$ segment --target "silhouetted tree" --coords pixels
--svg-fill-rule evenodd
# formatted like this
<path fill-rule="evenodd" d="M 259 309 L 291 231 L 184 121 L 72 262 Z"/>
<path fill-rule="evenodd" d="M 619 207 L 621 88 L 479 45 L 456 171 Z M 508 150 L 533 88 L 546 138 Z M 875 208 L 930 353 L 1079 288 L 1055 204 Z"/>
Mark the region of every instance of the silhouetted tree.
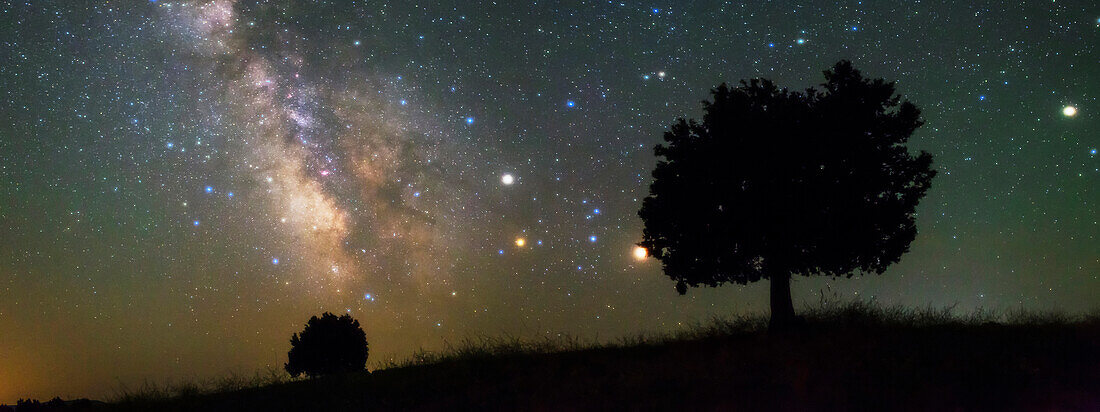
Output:
<path fill-rule="evenodd" d="M 904 143 L 921 124 L 919 108 L 895 95 L 894 82 L 866 79 L 846 60 L 824 72 L 826 80 L 821 89 L 791 92 L 761 78 L 743 82 L 735 89 L 723 84 L 712 90 L 713 101 L 705 101 L 702 123 L 680 119 L 663 135 L 667 144 L 654 148 L 658 160 L 650 190 L 639 213 L 645 224 L 642 247 L 662 263 L 665 274 L 675 280 L 680 294 L 692 287 L 770 280 L 771 327 L 788 327 L 795 318 L 790 292 L 790 279 L 793 274 L 839 276 L 870 272 L 880 274 L 907 251 L 917 232 L 914 219 L 916 205 L 925 194 L 935 173 L 931 168 L 932 156 L 925 152 L 911 157 Z"/>
<path fill-rule="evenodd" d="M 288 361 L 285 365 L 286 371 L 292 376 L 297 376 L 303 373 L 310 377 L 364 370 L 368 354 L 368 343 L 358 321 L 347 314 L 338 317 L 326 311 L 320 318 L 314 316 L 310 318 L 302 332 L 293 334 L 290 342 L 292 347 L 288 353 Z"/>

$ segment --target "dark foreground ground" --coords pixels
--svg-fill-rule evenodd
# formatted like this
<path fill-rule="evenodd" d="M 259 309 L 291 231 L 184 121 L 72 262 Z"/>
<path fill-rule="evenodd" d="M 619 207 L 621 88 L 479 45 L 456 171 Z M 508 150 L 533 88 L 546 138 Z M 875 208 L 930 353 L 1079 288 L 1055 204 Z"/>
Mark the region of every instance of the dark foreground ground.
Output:
<path fill-rule="evenodd" d="M 1030 318 L 1007 323 L 942 319 L 919 314 L 889 314 L 864 308 L 816 315 L 800 331 L 784 334 L 767 334 L 759 320 L 746 319 L 702 327 L 677 337 L 641 338 L 603 347 L 555 352 L 544 345 L 507 344 L 471 345 L 368 373 L 287 382 L 223 393 L 194 394 L 164 398 L 127 396 L 95 409 L 130 410 L 452 410 L 456 409 L 593 410 L 619 409 L 796 410 L 1100 410 L 1100 320 L 1096 317 L 1075 320 Z"/>

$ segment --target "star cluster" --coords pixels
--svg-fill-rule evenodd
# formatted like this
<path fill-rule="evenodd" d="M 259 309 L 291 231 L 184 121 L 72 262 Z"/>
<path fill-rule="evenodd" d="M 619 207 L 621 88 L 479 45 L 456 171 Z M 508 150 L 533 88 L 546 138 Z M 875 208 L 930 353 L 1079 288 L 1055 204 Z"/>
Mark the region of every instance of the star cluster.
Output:
<path fill-rule="evenodd" d="M 290 335 L 320 311 L 351 313 L 365 325 L 373 365 L 474 335 L 615 337 L 645 331 L 668 331 L 714 316 L 767 310 L 764 284 L 694 290 L 680 297 L 657 263 L 633 245 L 642 237 L 637 211 L 648 190 L 654 146 L 674 118 L 700 116 L 699 103 L 716 84 L 763 76 L 798 90 L 821 82 L 821 71 L 847 58 L 869 76 L 897 80 L 898 90 L 923 109 L 926 122 L 909 145 L 933 153 L 939 174 L 918 210 L 919 235 L 908 255 L 879 278 L 799 279 L 793 284 L 796 306 L 826 300 L 873 299 L 883 304 L 1072 311 L 1094 310 L 1100 287 L 1099 197 L 1097 43 L 1100 25 L 1095 8 L 1075 2 L 980 2 L 968 5 L 837 1 L 818 5 L 600 2 L 519 4 L 492 1 L 448 3 L 337 1 L 159 0 L 143 2 L 0 2 L 0 370 L 0 403 L 20 397 L 105 396 L 117 385 L 282 367 Z"/>

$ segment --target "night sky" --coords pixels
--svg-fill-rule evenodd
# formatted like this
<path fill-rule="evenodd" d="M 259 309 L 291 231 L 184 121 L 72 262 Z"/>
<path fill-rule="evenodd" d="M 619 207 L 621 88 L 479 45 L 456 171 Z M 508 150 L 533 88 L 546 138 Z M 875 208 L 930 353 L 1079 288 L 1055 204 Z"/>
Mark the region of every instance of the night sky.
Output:
<path fill-rule="evenodd" d="M 474 336 L 573 337 L 607 340 L 638 333 L 672 331 L 712 317 L 767 311 L 767 283 L 695 289 L 680 297 L 655 260 L 634 258 L 632 245 L 641 240 L 640 200 L 648 193 L 654 146 L 677 116 L 701 117 L 701 102 L 716 84 L 763 76 L 796 90 L 815 85 L 838 59 L 849 59 L 868 76 L 896 80 L 899 92 L 923 110 L 925 122 L 908 147 L 933 153 L 938 176 L 917 210 L 918 236 L 907 255 L 883 275 L 852 279 L 796 278 L 792 286 L 796 308 L 827 300 L 872 299 L 883 305 L 954 307 L 958 315 L 984 309 L 1086 312 L 1100 307 L 1100 101 L 1100 10 L 1093 1 L 975 2 L 822 2 L 798 8 L 785 1 L 751 4 L 704 2 L 518 2 L 250 1 L 57 1 L 0 1 L 0 403 L 23 397 L 109 397 L 117 387 L 219 377 L 284 365 L 290 335 L 320 312 L 349 313 L 361 321 L 371 344 L 369 367 Z"/>

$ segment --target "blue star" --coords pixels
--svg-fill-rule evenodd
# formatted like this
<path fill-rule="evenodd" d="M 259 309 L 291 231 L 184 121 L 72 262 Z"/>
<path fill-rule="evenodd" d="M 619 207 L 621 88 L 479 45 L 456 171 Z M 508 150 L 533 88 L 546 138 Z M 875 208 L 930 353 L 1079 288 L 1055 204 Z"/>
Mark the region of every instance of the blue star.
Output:
<path fill-rule="evenodd" d="M 280 260 L 276 257 L 271 259 L 273 260 L 271 261 L 273 265 L 278 265 L 280 262 Z"/>
<path fill-rule="evenodd" d="M 595 242 L 597 241 L 597 237 L 596 235 L 592 235 L 588 237 L 589 241 L 594 243 Z"/>
<path fill-rule="evenodd" d="M 213 193 L 213 189 L 214 190 L 212 186 L 205 186 L 204 190 L 206 194 L 207 193 Z"/>
<path fill-rule="evenodd" d="M 980 95 L 979 98 L 980 101 L 982 101 L 986 100 L 986 96 L 984 95 Z"/>
<path fill-rule="evenodd" d="M 170 149 L 174 147 L 174 143 L 172 142 L 167 142 L 165 147 Z"/>
<path fill-rule="evenodd" d="M 601 213 L 600 209 L 597 208 L 593 210 L 593 213 L 598 215 L 599 214 Z"/>
<path fill-rule="evenodd" d="M 474 117 L 470 116 L 469 116 L 465 118 L 465 121 L 467 125 L 472 125 L 474 122 Z"/>
<path fill-rule="evenodd" d="M 567 99 L 566 106 L 572 108 L 573 106 L 574 108 L 576 103 L 572 100 L 568 100 Z"/>
<path fill-rule="evenodd" d="M 503 249 L 499 249 L 498 252 L 499 255 L 503 255 L 504 254 L 504 250 Z"/>
<path fill-rule="evenodd" d="M 421 192 L 414 192 L 413 195 L 415 197 L 420 197 Z"/>
<path fill-rule="evenodd" d="M 399 103 L 403 106 L 407 105 L 407 100 L 403 99 L 401 99 Z"/>
<path fill-rule="evenodd" d="M 768 47 L 770 48 L 774 48 L 775 47 L 775 43 L 768 43 Z"/>
<path fill-rule="evenodd" d="M 199 220 L 195 220 L 191 223 L 193 223 L 193 226 L 199 226 L 200 222 Z"/>
<path fill-rule="evenodd" d="M 858 26 L 851 26 L 851 31 L 857 31 L 859 30 Z"/>

